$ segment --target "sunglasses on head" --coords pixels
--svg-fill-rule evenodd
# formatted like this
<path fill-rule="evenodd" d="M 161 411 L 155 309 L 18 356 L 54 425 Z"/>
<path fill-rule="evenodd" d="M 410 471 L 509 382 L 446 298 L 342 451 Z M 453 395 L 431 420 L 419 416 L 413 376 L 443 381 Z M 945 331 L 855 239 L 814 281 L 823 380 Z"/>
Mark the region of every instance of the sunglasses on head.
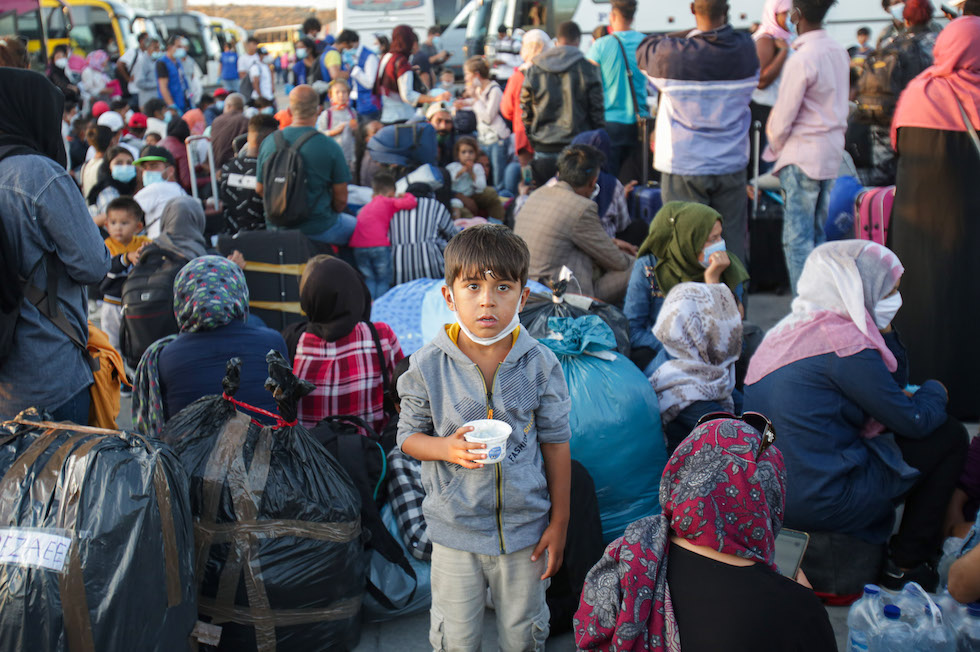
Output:
<path fill-rule="evenodd" d="M 756 412 L 746 412 L 741 415 L 735 415 L 731 413 L 723 412 L 714 412 L 702 416 L 697 423 L 697 427 L 707 422 L 718 419 L 735 419 L 743 422 L 761 433 L 761 443 L 756 456 L 756 462 L 760 459 L 763 453 L 774 443 L 776 436 L 774 427 L 772 423 L 766 416 Z"/>

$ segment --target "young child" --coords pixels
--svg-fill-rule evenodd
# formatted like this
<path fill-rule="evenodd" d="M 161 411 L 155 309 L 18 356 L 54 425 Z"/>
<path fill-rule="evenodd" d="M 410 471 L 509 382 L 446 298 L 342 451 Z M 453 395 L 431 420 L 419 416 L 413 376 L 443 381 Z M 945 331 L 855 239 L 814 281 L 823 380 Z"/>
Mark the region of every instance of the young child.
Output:
<path fill-rule="evenodd" d="M 397 440 L 402 452 L 421 460 L 425 498 L 422 509 L 432 543 L 430 641 L 434 649 L 474 649 L 480 639 L 488 584 L 496 613 L 500 650 L 543 650 L 549 631 L 549 611 L 545 600 L 546 582 L 561 567 L 569 512 L 570 462 L 569 398 L 563 373 L 557 357 L 520 327 L 518 315 L 529 295 L 528 282 L 529 253 L 526 244 L 507 227 L 482 224 L 455 235 L 446 248 L 444 298 L 458 319 L 412 356 L 410 367 L 397 383 L 401 406 Z M 469 421 L 486 418 L 502 420 L 512 427 L 503 461 L 484 466 L 485 445 L 465 442 Z"/>
<path fill-rule="evenodd" d="M 455 161 L 446 166 L 452 180 L 454 218 L 470 218 L 476 215 L 484 215 L 502 222 L 504 217 L 503 206 L 494 188 L 487 185 L 485 167 L 476 161 L 480 153 L 479 146 L 475 138 L 466 136 L 458 139 L 454 147 L 454 157 Z"/>
<path fill-rule="evenodd" d="M 112 346 L 118 350 L 120 346 L 119 337 L 122 307 L 121 302 L 122 288 L 133 265 L 138 262 L 140 249 L 152 240 L 146 236 L 136 235 L 143 229 L 144 212 L 140 206 L 132 197 L 122 196 L 111 201 L 106 208 L 106 229 L 110 236 L 104 242 L 112 257 L 111 269 L 100 285 L 100 289 L 104 296 L 101 312 L 101 328 L 107 335 Z"/>
<path fill-rule="evenodd" d="M 158 146 L 162 138 L 160 135 L 154 132 L 146 133 L 145 144 L 148 146 Z"/>
<path fill-rule="evenodd" d="M 356 111 L 349 105 L 349 87 L 346 81 L 342 79 L 336 79 L 329 84 L 328 91 L 330 106 L 321 113 L 317 120 L 316 127 L 319 131 L 334 139 L 344 152 L 344 156 L 349 168 L 352 172 L 356 169 L 355 165 L 356 155 L 355 139 L 358 126 Z"/>
<path fill-rule="evenodd" d="M 797 26 L 798 36 L 793 45 L 794 53 L 784 64 L 778 96 L 767 123 L 768 146 L 764 154 L 765 161 L 775 161 L 773 172 L 778 175 L 786 196 L 783 232 L 783 245 L 793 294 L 807 257 L 813 249 L 824 241 L 823 225 L 827 219 L 830 195 L 843 157 L 848 114 L 849 76 L 849 59 L 846 50 L 824 30 L 822 23 L 834 0 L 794 0 L 788 19 Z"/>
<path fill-rule="evenodd" d="M 391 245 L 388 235 L 389 224 L 397 211 L 415 209 L 418 201 L 411 193 L 395 197 L 396 186 L 394 177 L 386 172 L 378 172 L 372 180 L 373 199 L 361 209 L 357 216 L 357 224 L 348 244 L 353 250 L 356 264 L 362 275 L 373 299 L 379 299 L 393 284 L 393 271 L 391 253 Z"/>
<path fill-rule="evenodd" d="M 439 82 L 437 89 L 448 91 L 454 96 L 456 90 L 455 86 L 455 76 L 451 69 L 446 68 L 440 73 Z"/>

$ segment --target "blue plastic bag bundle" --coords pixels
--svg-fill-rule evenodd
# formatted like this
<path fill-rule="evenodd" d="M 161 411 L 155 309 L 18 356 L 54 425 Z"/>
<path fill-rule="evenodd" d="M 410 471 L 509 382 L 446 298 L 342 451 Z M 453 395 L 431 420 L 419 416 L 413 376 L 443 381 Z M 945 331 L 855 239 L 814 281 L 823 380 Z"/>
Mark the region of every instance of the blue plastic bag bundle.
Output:
<path fill-rule="evenodd" d="M 457 317 L 446 306 L 440 289 L 444 284 L 444 279 L 417 279 L 392 288 L 372 304 L 372 321 L 387 323 L 398 337 L 403 354 L 407 356 L 421 348 L 432 339 L 445 324 L 453 323 Z M 529 281 L 527 285 L 533 293 L 550 292 L 547 287 L 535 281 Z"/>
<path fill-rule="evenodd" d="M 626 357 L 616 352 L 616 340 L 612 330 L 598 315 L 575 318 L 549 317 L 548 324 L 551 334 L 540 340 L 557 355 L 565 375 L 571 400 L 571 457 L 582 462 L 594 480 L 598 499 L 604 539 L 607 543 L 622 534 L 629 523 L 660 512 L 659 497 L 660 476 L 667 459 L 656 394 L 644 374 Z"/>

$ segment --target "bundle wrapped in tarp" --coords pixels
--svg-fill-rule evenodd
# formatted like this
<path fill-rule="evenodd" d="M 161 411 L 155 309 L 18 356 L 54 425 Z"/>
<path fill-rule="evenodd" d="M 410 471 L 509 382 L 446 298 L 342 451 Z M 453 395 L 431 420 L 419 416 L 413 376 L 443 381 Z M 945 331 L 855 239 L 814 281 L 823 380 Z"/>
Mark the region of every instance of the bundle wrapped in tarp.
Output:
<path fill-rule="evenodd" d="M 208 642 L 221 650 L 258 650 L 262 651 L 350 649 L 360 637 L 359 615 L 366 574 L 366 559 L 360 521 L 360 499 L 349 477 L 330 454 L 296 421 L 297 401 L 312 390 L 312 384 L 295 378 L 287 361 L 275 350 L 267 355 L 270 377 L 265 383 L 276 399 L 280 414 L 264 413 L 276 420 L 276 426 L 263 426 L 235 407 L 261 412 L 232 398 L 239 385 L 240 359 L 230 360 L 221 396 L 204 397 L 188 406 L 168 422 L 160 436 L 174 446 L 190 478 L 190 495 L 196 545 L 196 573 L 200 618 L 221 628 Z"/>
<path fill-rule="evenodd" d="M 549 333 L 548 321 L 550 317 L 567 318 L 581 317 L 592 314 L 601 318 L 610 328 L 615 338 L 616 350 L 625 356 L 629 356 L 631 351 L 629 322 L 623 312 L 616 307 L 584 295 L 568 292 L 568 281 L 564 280 L 552 283 L 549 291 L 542 293 L 534 289 L 520 315 L 521 322 L 530 335 L 538 339 L 548 337 Z"/>
<path fill-rule="evenodd" d="M 158 441 L 134 434 L 45 420 L 48 415 L 30 409 L 0 426 L 0 650 L 87 652 L 169 651 L 187 648 L 197 616 L 193 578 L 193 537 L 185 471 L 172 450 Z"/>

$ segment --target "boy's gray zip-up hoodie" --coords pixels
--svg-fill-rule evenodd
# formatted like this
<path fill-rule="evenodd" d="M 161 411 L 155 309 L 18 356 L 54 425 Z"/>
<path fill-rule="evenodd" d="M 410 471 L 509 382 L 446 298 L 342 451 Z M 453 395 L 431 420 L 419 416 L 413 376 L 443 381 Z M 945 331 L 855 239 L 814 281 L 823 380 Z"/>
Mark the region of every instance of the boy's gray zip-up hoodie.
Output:
<path fill-rule="evenodd" d="M 443 328 L 433 341 L 412 355 L 409 370 L 397 381 L 401 405 L 397 439 L 399 447 L 415 432 L 444 437 L 451 435 L 467 421 L 491 417 L 507 422 L 512 428 L 504 461 L 471 470 L 448 462 L 422 462 L 422 480 L 425 493 L 423 512 L 431 540 L 444 546 L 477 554 L 498 555 L 514 552 L 536 544 L 549 521 L 550 500 L 539 443 L 564 443 L 570 440 L 569 418 L 570 402 L 563 371 L 555 355 L 521 328 L 517 340 L 492 379 L 484 379 L 479 367 L 462 352 Z"/>

